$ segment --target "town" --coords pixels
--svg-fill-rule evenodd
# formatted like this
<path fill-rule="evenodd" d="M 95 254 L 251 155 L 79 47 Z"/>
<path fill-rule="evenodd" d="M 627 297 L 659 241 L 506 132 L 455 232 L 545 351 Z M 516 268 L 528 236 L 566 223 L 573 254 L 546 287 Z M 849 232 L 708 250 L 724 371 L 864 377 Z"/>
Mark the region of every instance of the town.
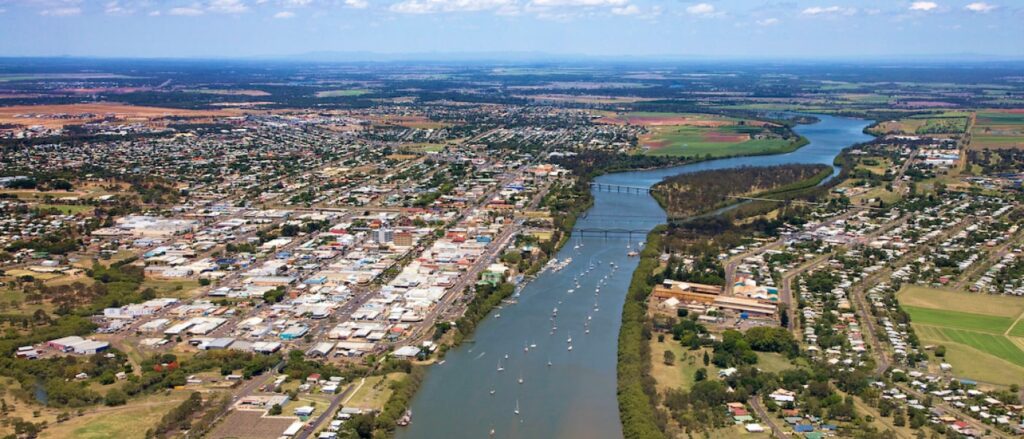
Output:
<path fill-rule="evenodd" d="M 1024 116 L 1014 108 L 1024 89 L 1003 70 L 949 69 L 957 81 L 984 84 L 960 88 L 923 80 L 907 86 L 900 79 L 914 70 L 853 69 L 849 83 L 795 66 L 765 72 L 740 66 L 678 67 L 596 65 L 586 74 L 571 68 L 524 66 L 524 75 L 485 65 L 289 65 L 271 73 L 240 62 L 232 75 L 213 74 L 186 63 L 139 62 L 132 71 L 106 64 L 101 75 L 83 67 L 0 82 L 0 281 L 0 433 L 21 437 L 367 438 L 374 437 L 584 437 L 580 425 L 628 438 L 669 437 L 983 437 L 1006 438 L 1024 435 L 1024 301 L 1020 139 L 1024 137 Z"/>

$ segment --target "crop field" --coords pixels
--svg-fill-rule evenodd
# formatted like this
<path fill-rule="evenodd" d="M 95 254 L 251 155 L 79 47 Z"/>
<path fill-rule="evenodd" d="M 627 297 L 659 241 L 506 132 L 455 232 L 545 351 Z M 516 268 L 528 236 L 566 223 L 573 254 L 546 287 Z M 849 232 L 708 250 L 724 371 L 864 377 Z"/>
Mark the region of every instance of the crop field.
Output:
<path fill-rule="evenodd" d="M 984 111 L 978 113 L 972 133 L 971 147 L 975 149 L 994 148 L 1024 148 L 1024 110 L 1003 110 L 1001 111 Z"/>
<path fill-rule="evenodd" d="M 913 328 L 924 344 L 947 346 L 947 355 L 943 360 L 952 364 L 956 375 L 991 383 L 1007 385 L 1020 382 L 1024 372 L 1024 338 L 1024 328 L 1020 325 L 1024 312 L 1024 299 L 1015 297 L 983 295 L 913 286 L 900 291 L 898 297 L 904 310 L 910 315 Z"/>
<path fill-rule="evenodd" d="M 364 89 L 341 89 L 337 90 L 329 90 L 316 92 L 315 96 L 319 98 L 346 97 L 361 96 L 369 93 L 371 91 Z"/>

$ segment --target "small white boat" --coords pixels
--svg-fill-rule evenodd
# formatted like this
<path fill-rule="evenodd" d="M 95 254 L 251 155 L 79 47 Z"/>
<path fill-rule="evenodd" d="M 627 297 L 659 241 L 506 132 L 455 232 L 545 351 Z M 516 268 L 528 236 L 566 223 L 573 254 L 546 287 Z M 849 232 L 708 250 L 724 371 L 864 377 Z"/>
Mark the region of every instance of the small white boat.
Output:
<path fill-rule="evenodd" d="M 568 351 L 572 351 L 573 350 L 573 346 L 571 345 L 570 344 L 567 348 Z"/>
<path fill-rule="evenodd" d="M 491 394 L 489 395 L 494 395 L 496 394 L 496 390 L 495 389 L 491 389 L 489 393 Z"/>
<path fill-rule="evenodd" d="M 537 344 L 536 346 L 536 343 L 531 343 L 530 346 L 530 348 L 536 348 Z"/>
<path fill-rule="evenodd" d="M 517 415 L 521 414 L 520 413 L 518 398 L 516 401 L 516 406 L 514 410 L 514 414 Z"/>
<path fill-rule="evenodd" d="M 499 313 L 497 314 L 495 314 L 495 318 L 498 319 L 496 318 L 501 318 L 501 314 Z"/>
<path fill-rule="evenodd" d="M 523 384 L 524 382 L 524 380 L 521 375 L 517 380 L 519 384 Z"/>

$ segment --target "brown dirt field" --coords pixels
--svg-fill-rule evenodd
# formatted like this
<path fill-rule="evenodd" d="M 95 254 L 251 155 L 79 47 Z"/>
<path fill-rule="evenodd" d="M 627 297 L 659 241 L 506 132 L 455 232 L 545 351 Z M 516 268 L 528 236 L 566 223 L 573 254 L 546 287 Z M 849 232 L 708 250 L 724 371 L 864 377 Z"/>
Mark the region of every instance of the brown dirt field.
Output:
<path fill-rule="evenodd" d="M 717 127 L 735 124 L 730 121 L 687 116 L 631 116 L 627 114 L 611 114 L 605 113 L 603 118 L 595 121 L 595 123 L 618 125 L 630 124 L 634 125 L 655 126 L 684 126 Z"/>
<path fill-rule="evenodd" d="M 651 149 L 658 149 L 663 148 L 669 145 L 671 143 L 667 140 L 660 140 L 654 141 L 650 140 L 651 136 L 643 136 L 640 140 L 640 144 L 647 147 Z"/>
<path fill-rule="evenodd" d="M 263 417 L 264 411 L 233 410 L 227 417 L 220 422 L 208 436 L 212 439 L 228 438 L 243 439 L 275 439 L 298 418 L 292 417 Z"/>
<path fill-rule="evenodd" d="M 230 89 L 197 89 L 188 91 L 206 94 L 220 95 L 241 96 L 259 97 L 270 96 L 271 94 L 262 90 L 248 89 L 240 89 L 236 90 Z"/>
<path fill-rule="evenodd" d="M 383 117 L 368 118 L 379 124 L 386 125 L 396 125 L 409 128 L 424 129 L 435 129 L 447 127 L 448 124 L 432 121 L 424 116 L 381 116 Z"/>
<path fill-rule="evenodd" d="M 117 103 L 91 103 L 89 104 L 43 105 L 24 105 L 0 107 L 0 123 L 7 123 L 25 125 L 41 125 L 51 128 L 55 128 L 97 120 L 111 114 L 118 118 L 147 120 L 170 116 L 193 117 L 236 116 L 244 113 L 237 110 L 194 110 L 136 106 Z M 15 115 L 31 114 L 38 117 L 15 117 Z M 57 118 L 57 114 L 64 114 L 65 118 Z M 96 116 L 82 116 L 89 113 Z"/>
<path fill-rule="evenodd" d="M 147 87 L 98 87 L 96 88 L 70 88 L 57 90 L 60 92 L 79 94 L 87 94 L 110 93 L 121 94 L 152 90 Z"/>

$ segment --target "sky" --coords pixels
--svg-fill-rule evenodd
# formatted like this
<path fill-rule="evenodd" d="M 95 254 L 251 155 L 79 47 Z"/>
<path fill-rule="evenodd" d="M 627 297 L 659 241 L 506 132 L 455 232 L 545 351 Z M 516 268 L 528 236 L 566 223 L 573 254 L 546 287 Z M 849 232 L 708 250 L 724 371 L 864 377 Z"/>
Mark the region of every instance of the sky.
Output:
<path fill-rule="evenodd" d="M 957 57 L 979 55 L 1018 59 L 1024 56 L 1024 0 L 719 0 L 125 0 L 0 0 L 0 56 L 40 56 L 220 58 L 281 57 L 321 52 L 403 54 L 485 54 L 541 53 L 561 56 L 826 59 L 908 57 Z"/>

